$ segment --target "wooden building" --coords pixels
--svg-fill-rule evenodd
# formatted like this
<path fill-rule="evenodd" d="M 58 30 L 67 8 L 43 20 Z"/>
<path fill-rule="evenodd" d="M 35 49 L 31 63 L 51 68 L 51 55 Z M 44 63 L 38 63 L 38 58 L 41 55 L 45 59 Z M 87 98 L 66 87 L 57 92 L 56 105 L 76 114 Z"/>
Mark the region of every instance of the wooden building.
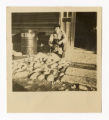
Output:
<path fill-rule="evenodd" d="M 96 52 L 96 46 L 97 38 L 96 38 L 97 14 L 94 12 L 80 12 L 75 13 L 70 11 L 66 12 L 61 12 L 63 13 L 55 12 L 49 12 L 29 13 L 12 13 L 12 33 L 13 49 L 18 52 L 21 52 L 21 46 L 22 42 L 21 34 L 29 29 L 30 29 L 35 32 L 36 36 L 36 43 L 33 43 L 37 45 L 36 50 L 37 52 L 41 51 L 42 52 L 49 52 L 49 50 L 48 41 L 50 36 L 54 31 L 54 27 L 56 24 L 60 24 L 61 26 L 61 30 L 62 28 L 65 32 L 66 33 L 68 46 L 73 47 L 71 48 L 77 47 Z"/>

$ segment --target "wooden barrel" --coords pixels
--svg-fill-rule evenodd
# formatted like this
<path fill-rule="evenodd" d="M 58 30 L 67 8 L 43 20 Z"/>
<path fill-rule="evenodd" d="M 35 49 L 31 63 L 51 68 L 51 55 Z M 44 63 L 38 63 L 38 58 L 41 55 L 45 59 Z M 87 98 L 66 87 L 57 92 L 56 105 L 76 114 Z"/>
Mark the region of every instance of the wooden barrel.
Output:
<path fill-rule="evenodd" d="M 25 32 L 21 33 L 21 51 L 23 54 L 32 55 L 37 53 L 37 43 L 36 39 L 37 41 L 36 36 L 34 31 L 33 33 L 33 31 L 29 29 L 27 32 Z"/>

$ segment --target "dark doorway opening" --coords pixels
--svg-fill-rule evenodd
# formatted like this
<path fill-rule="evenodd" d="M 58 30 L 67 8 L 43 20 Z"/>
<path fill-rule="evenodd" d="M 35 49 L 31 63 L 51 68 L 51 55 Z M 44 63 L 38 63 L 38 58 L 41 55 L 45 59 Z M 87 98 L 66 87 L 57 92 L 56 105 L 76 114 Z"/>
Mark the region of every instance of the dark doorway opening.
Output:
<path fill-rule="evenodd" d="M 94 51 L 96 53 L 97 48 L 96 44 L 97 46 L 97 32 L 96 28 L 97 24 L 97 13 L 95 12 L 77 12 L 76 15 L 76 24 L 75 39 L 75 47 L 82 48 L 87 50 Z"/>

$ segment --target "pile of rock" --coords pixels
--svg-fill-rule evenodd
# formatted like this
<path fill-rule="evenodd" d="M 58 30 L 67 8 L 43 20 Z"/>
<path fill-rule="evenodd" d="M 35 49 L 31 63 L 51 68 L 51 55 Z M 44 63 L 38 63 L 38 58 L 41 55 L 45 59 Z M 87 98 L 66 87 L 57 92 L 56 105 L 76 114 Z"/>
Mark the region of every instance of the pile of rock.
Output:
<path fill-rule="evenodd" d="M 42 53 L 38 53 L 38 54 L 31 57 L 20 60 L 13 61 L 13 80 L 19 82 L 27 82 L 33 84 L 36 80 L 36 82 L 39 81 L 47 81 L 52 82 L 61 81 L 61 79 L 65 74 L 65 72 L 67 68 L 70 64 L 71 63 L 67 62 L 63 59 L 62 59 L 55 54 L 54 53 L 46 54 Z"/>

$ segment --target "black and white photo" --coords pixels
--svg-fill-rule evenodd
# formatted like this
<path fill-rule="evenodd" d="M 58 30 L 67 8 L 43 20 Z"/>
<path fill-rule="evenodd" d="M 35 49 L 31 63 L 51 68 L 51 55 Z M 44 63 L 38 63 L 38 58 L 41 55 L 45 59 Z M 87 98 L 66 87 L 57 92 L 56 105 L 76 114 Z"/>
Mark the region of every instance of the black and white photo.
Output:
<path fill-rule="evenodd" d="M 61 107 L 64 102 L 64 106 L 67 106 L 67 103 L 72 106 L 68 111 L 100 111 L 101 81 L 101 15 L 100 8 L 72 8 L 61 8 L 61 7 L 57 9 L 52 7 L 40 8 L 35 7 L 27 8 L 23 7 L 19 8 L 9 7 L 7 10 L 7 51 L 8 65 L 7 63 L 8 77 L 8 104 L 10 111 L 16 110 L 20 109 L 18 105 L 16 109 L 14 109 L 14 105 L 11 109 L 11 101 L 17 101 L 19 98 L 23 107 L 27 103 L 25 97 L 26 99 L 28 95 L 31 100 L 30 104 L 35 103 L 35 101 L 40 102 L 44 99 L 40 98 L 47 95 L 51 98 L 52 103 L 57 103 L 56 98 Z M 43 111 L 43 107 L 30 110 L 28 111 Z M 76 107 L 77 104 L 83 107 L 82 108 Z M 57 110 L 60 111 L 67 111 L 61 109 L 62 107 Z M 47 104 L 51 104 L 49 99 L 47 103 Z M 45 101 L 42 106 L 46 106 Z M 93 104 L 94 100 L 97 105 Z M 52 111 L 57 111 L 55 110 L 53 108 Z M 12 96 L 9 96 L 11 92 Z M 52 109 L 50 107 L 48 111 Z M 19 97 L 16 95 L 20 95 Z M 81 101 L 78 100 L 81 99 Z"/>

